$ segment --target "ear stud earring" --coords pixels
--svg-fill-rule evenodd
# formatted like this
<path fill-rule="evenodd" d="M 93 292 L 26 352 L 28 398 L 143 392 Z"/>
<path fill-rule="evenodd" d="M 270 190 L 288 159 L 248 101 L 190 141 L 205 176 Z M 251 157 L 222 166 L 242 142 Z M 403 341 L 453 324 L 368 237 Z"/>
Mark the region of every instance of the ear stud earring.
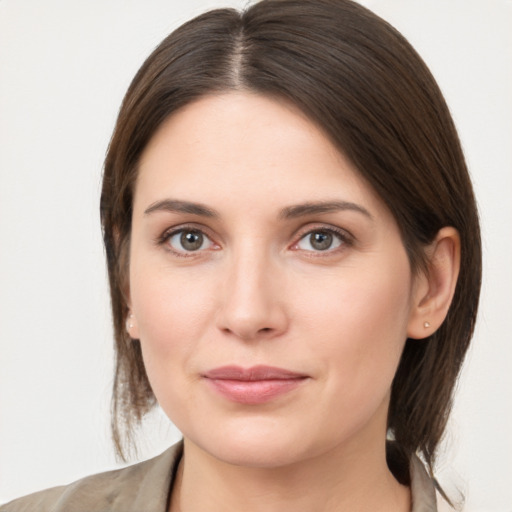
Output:
<path fill-rule="evenodd" d="M 425 321 L 424 324 L 424 328 L 426 328 L 426 329 L 430 327 L 431 324 L 427 321 Z"/>
<path fill-rule="evenodd" d="M 133 327 L 133 325 L 132 318 L 133 320 L 133 315 L 134 314 L 130 313 L 126 321 L 125 328 L 126 326 L 126 332 L 127 330 L 128 334 Z"/>

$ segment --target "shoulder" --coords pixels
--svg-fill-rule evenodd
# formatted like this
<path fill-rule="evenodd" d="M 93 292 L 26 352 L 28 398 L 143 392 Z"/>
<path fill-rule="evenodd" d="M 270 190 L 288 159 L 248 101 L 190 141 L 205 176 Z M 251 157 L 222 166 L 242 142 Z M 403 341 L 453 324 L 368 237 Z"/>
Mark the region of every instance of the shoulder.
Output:
<path fill-rule="evenodd" d="M 160 455 L 152 459 L 121 469 L 93 475 L 77 481 L 71 484 L 42 491 L 17 499 L 0 507 L 0 512 L 79 512 L 138 512 L 142 510 L 149 512 L 162 512 L 166 510 L 168 495 L 177 465 L 181 457 L 182 445 L 178 443 Z"/>
<path fill-rule="evenodd" d="M 427 472 L 424 465 L 416 455 L 413 455 L 410 461 L 411 491 L 412 505 L 412 512 L 438 512 L 435 486 L 433 480 Z"/>

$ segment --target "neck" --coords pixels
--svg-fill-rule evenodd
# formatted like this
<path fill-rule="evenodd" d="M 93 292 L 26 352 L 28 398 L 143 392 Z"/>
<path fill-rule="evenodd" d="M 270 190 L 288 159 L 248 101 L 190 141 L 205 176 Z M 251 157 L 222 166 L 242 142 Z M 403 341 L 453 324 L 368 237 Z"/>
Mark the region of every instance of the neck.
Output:
<path fill-rule="evenodd" d="M 368 512 L 386 511 L 401 512 L 410 511 L 410 493 L 408 488 L 400 485 L 394 478 L 387 467 L 384 442 L 379 446 L 365 446 L 363 450 L 355 450 L 351 447 L 341 446 L 305 460 L 283 466 L 270 468 L 244 467 L 227 463 L 212 456 L 190 441 L 185 439 L 184 455 L 178 473 L 172 497 L 170 511 L 175 512 L 197 512 L 207 510 L 211 512 L 231 512 L 243 510 L 247 512 L 289 512 L 308 512 L 314 511 L 331 512 L 349 511 Z"/>

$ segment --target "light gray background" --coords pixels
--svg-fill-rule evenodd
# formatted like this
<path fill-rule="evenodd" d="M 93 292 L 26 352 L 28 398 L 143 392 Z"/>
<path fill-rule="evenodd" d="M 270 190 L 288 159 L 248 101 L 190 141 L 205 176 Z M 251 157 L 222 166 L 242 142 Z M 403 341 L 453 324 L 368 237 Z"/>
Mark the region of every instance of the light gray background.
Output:
<path fill-rule="evenodd" d="M 222 5 L 244 6 L 245 1 L 115 0 L 0 0 L 0 501 L 117 466 L 109 439 L 109 408 L 112 362 L 110 317 L 99 225 L 98 204 L 102 161 L 121 99 L 134 73 L 151 50 L 172 28 L 210 7 Z M 418 49 L 437 78 L 451 108 L 461 136 L 479 200 L 484 235 L 485 277 L 478 329 L 463 373 L 438 475 L 449 492 L 458 487 L 466 493 L 469 512 L 512 512 L 512 341 L 511 332 L 512 307 L 512 150 L 512 1 L 506 0 L 368 0 L 362 2 L 396 26 Z M 156 413 L 143 434 L 142 458 L 155 454 L 180 435 Z"/>

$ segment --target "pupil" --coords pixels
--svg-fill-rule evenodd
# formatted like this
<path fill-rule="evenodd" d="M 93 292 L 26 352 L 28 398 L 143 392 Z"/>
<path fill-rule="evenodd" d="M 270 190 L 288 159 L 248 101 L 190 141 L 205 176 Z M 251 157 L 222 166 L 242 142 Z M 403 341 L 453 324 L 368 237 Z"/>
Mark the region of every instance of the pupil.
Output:
<path fill-rule="evenodd" d="M 185 232 L 181 234 L 180 241 L 183 248 L 190 251 L 198 250 L 202 246 L 203 240 L 203 235 L 199 233 L 193 232 Z"/>
<path fill-rule="evenodd" d="M 314 233 L 310 236 L 310 240 L 312 247 L 318 250 L 325 250 L 329 249 L 332 243 L 332 234 L 328 233 Z"/>

